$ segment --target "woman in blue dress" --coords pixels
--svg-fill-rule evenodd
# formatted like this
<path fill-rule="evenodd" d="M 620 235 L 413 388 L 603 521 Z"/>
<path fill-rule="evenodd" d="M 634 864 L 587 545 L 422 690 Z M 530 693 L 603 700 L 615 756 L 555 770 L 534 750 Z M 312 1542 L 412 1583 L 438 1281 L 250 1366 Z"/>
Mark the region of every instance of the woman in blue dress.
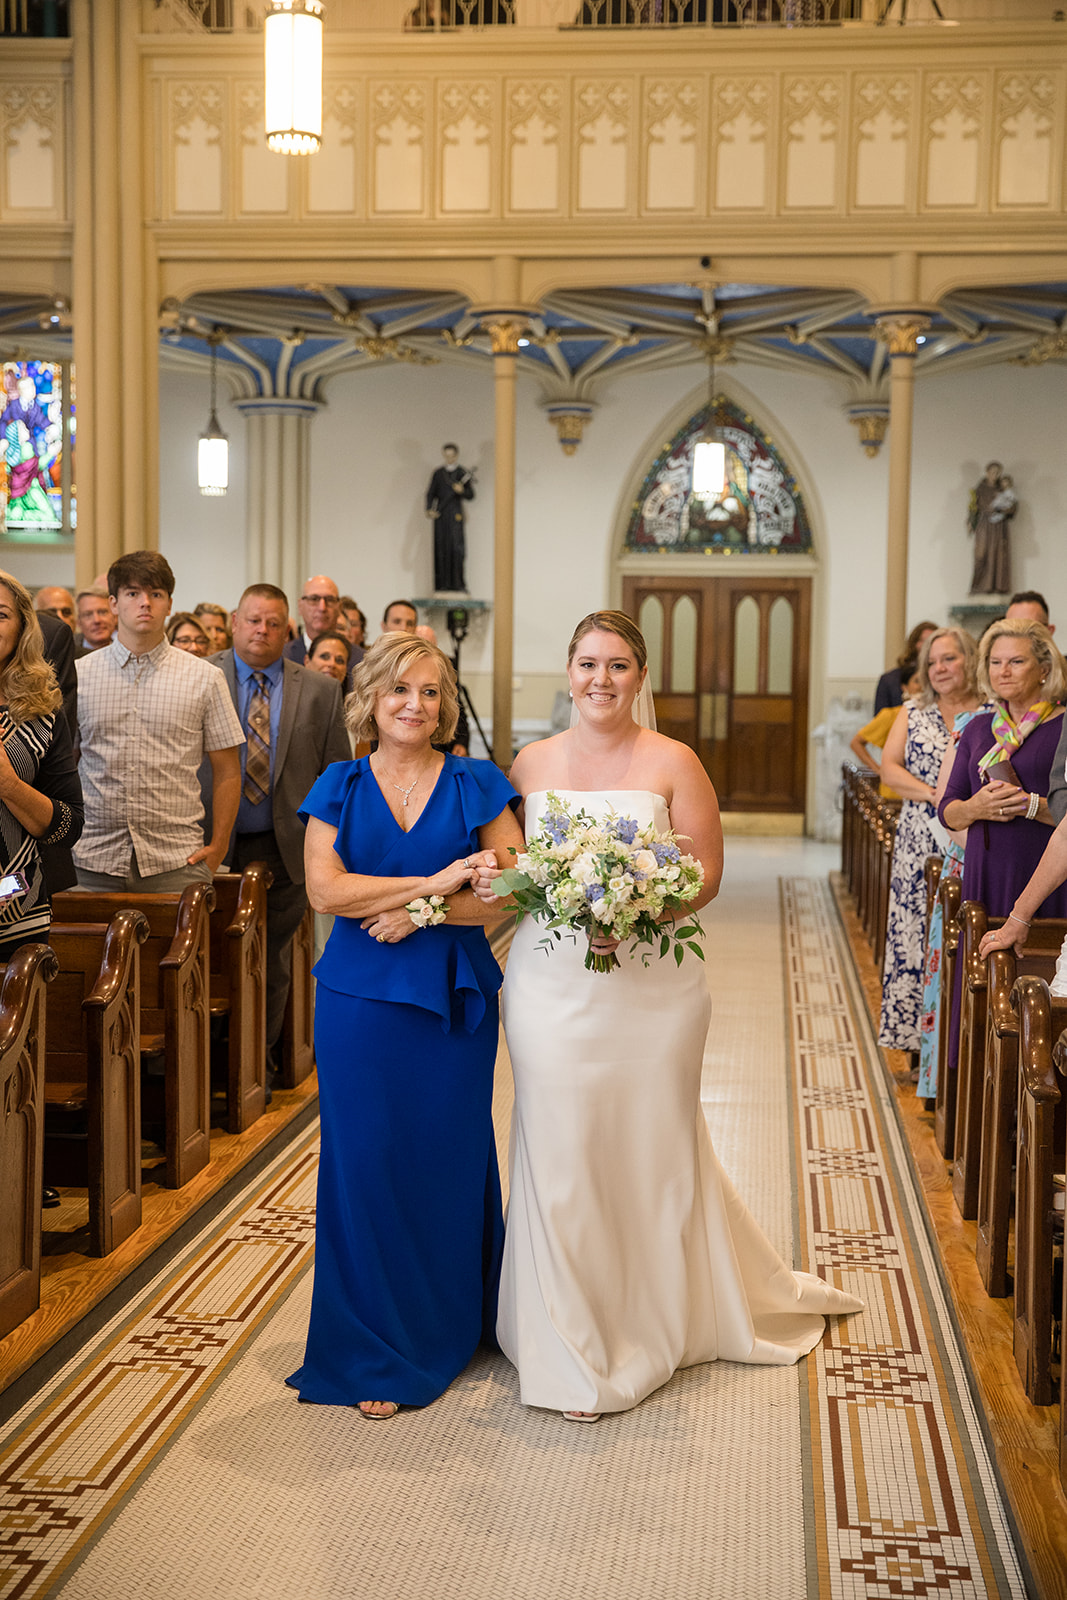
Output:
<path fill-rule="evenodd" d="M 501 976 L 483 929 L 507 911 L 479 901 L 468 886 L 476 869 L 523 847 L 512 788 L 493 763 L 445 756 L 432 748 L 453 736 L 458 710 L 453 668 L 438 647 L 407 634 L 387 634 L 367 653 L 346 706 L 347 727 L 357 741 L 378 740 L 372 756 L 330 766 L 305 800 L 307 887 L 312 906 L 337 920 L 318 965 L 315 1028 L 322 1129 L 317 1209 L 315 1278 L 305 1363 L 288 1381 L 307 1402 L 355 1406 L 370 1420 L 392 1417 L 401 1405 L 422 1406 L 435 1400 L 468 1364 L 484 1334 L 492 1342 L 503 1227 L 491 1107 Z"/>

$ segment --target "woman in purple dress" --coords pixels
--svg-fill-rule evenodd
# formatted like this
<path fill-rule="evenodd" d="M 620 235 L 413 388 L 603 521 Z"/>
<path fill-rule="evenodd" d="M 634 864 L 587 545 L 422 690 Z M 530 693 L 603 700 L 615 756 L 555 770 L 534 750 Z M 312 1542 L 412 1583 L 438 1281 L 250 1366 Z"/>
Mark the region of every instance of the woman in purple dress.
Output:
<path fill-rule="evenodd" d="M 992 624 L 983 637 L 979 649 L 978 681 L 995 708 L 975 716 L 964 730 L 938 815 L 948 829 L 967 829 L 961 898 L 982 903 L 990 916 L 1007 916 L 1041 859 L 1055 823 L 1046 801 L 1052 762 L 1060 734 L 1067 683 L 1067 664 L 1043 624 L 1015 617 Z M 1034 913 L 1040 917 L 1067 917 L 1067 888 L 1061 886 L 1050 893 Z M 957 966 L 948 1067 L 955 1069 L 958 1050 L 960 972 Z"/>

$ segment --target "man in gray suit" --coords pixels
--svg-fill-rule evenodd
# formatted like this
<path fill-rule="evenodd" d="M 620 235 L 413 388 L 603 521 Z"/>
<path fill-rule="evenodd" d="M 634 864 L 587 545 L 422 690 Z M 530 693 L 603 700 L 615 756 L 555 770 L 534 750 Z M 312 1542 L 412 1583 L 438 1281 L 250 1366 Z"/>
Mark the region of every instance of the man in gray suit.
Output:
<path fill-rule="evenodd" d="M 336 680 L 283 659 L 289 611 L 286 593 L 272 584 L 254 584 L 246 589 L 232 618 L 233 647 L 210 658 L 222 671 L 247 738 L 242 750 L 242 793 L 235 826 L 226 857 L 232 871 L 239 872 L 252 861 L 264 861 L 274 876 L 268 895 L 266 1028 L 269 1070 L 276 1066 L 274 1052 L 282 1030 L 290 980 L 292 940 L 307 907 L 303 862 L 304 828 L 296 813 L 315 780 L 332 762 L 351 759 L 351 749 L 343 720 L 340 687 Z"/>

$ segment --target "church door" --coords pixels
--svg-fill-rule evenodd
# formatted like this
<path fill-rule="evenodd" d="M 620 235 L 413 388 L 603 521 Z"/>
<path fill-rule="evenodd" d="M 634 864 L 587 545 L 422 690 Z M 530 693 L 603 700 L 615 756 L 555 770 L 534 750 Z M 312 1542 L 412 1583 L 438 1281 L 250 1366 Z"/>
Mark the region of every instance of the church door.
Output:
<path fill-rule="evenodd" d="M 722 576 L 694 578 L 668 575 L 624 578 L 623 609 L 639 622 L 649 647 L 649 666 L 660 731 L 693 747 L 716 787 L 723 812 L 804 814 L 806 795 L 811 578 Z"/>

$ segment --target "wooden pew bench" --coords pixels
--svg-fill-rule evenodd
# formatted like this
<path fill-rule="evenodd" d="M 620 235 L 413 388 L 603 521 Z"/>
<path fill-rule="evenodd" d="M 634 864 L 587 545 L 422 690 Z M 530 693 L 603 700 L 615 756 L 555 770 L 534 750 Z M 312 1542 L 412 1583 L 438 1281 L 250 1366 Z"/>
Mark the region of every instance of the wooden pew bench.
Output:
<path fill-rule="evenodd" d="M 40 1302 L 41 1211 L 46 1033 L 45 987 L 57 970 L 56 958 L 45 944 L 30 944 L 17 951 L 0 978 L 0 1338 L 9 1333 L 36 1310 Z"/>
<path fill-rule="evenodd" d="M 241 1133 L 261 1116 L 265 1108 L 266 1035 L 266 939 L 267 893 L 273 876 L 263 863 L 252 863 L 240 874 L 216 874 L 213 881 L 217 901 L 211 914 L 210 963 L 210 1015 L 213 1021 L 227 1019 L 227 1124 L 229 1133 Z"/>
<path fill-rule="evenodd" d="M 988 916 L 985 907 L 976 901 L 963 902 L 959 914 L 962 975 L 953 1180 L 953 1194 L 961 1216 L 970 1221 L 977 1217 L 989 998 L 987 961 L 978 954 L 981 940 L 989 929 L 1002 927 L 1005 918 Z M 1067 929 L 1067 921 L 1049 919 L 1034 921 L 1027 936 L 1026 955 L 1018 970 L 1051 979 Z"/>
<path fill-rule="evenodd" d="M 1044 979 L 1026 975 L 1018 979 L 1011 993 L 1019 1016 L 1019 1088 L 1016 1196 L 1014 1318 L 1013 1344 L 1016 1363 L 1029 1401 L 1038 1406 L 1052 1403 L 1053 1299 L 1054 1256 L 1057 1238 L 1062 1247 L 1064 1214 L 1056 1205 L 1056 1177 L 1067 1167 L 1067 1039 L 1067 1000 L 1053 998 Z"/>
<path fill-rule="evenodd" d="M 206 1166 L 210 1158 L 210 1048 L 209 1025 L 210 965 L 209 950 L 210 912 L 215 902 L 215 889 L 207 882 L 188 885 L 180 894 L 131 895 L 90 891 L 68 891 L 53 897 L 53 915 L 57 922 L 108 922 L 120 910 L 134 908 L 145 916 L 150 929 L 141 950 L 141 1054 L 163 1059 L 165 1147 L 165 1181 L 168 1187 L 181 1187 Z"/>
<path fill-rule="evenodd" d="M 1017 959 L 1014 949 L 994 952 L 987 960 L 987 1025 L 981 1078 L 980 1143 L 978 1174 L 976 1260 L 986 1291 L 998 1298 L 1012 1293 L 1008 1270 L 1008 1251 L 1016 1142 L 1016 1119 L 1019 1089 L 1018 1078 L 1019 1017 L 1011 998 L 1018 977 L 1028 975 L 1051 981 L 1066 922 L 1048 919 L 1033 922 L 1022 959 Z"/>
<path fill-rule="evenodd" d="M 44 1181 L 88 1188 L 90 1248 L 98 1257 L 110 1253 L 141 1225 L 140 1004 L 140 948 L 149 933 L 147 919 L 135 910 L 121 910 L 107 923 L 53 923 L 48 937 L 58 963 L 58 974 L 48 995 L 45 1096 L 47 1108 Z"/>
<path fill-rule="evenodd" d="M 314 981 L 312 975 L 314 960 L 314 913 L 309 906 L 293 939 L 291 958 L 291 980 L 281 1042 L 281 1070 L 282 1086 L 287 1089 L 294 1088 L 314 1071 Z"/>

